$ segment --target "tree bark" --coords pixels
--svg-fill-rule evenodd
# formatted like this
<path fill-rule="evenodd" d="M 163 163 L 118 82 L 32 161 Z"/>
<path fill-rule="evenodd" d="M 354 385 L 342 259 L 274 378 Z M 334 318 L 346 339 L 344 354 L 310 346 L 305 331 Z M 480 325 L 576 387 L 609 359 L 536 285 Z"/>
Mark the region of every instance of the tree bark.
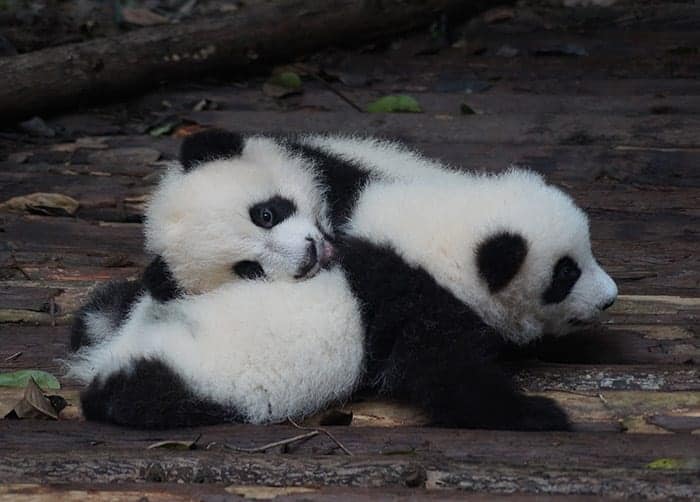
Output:
<path fill-rule="evenodd" d="M 165 81 L 191 79 L 216 72 L 233 74 L 278 61 L 284 61 L 333 44 L 355 45 L 379 38 L 386 38 L 429 23 L 439 11 L 468 3 L 455 0 L 284 0 L 247 6 L 236 13 L 213 19 L 143 29 L 118 36 L 62 46 L 0 59 L 0 72 L 3 81 L 0 87 L 0 122 L 6 122 L 143 90 Z"/>

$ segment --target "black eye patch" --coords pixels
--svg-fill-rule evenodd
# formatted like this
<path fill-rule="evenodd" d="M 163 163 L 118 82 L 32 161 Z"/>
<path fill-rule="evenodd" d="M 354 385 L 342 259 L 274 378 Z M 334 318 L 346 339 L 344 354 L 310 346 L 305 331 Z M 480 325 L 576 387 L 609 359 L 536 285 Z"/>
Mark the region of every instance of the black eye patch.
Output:
<path fill-rule="evenodd" d="M 480 244 L 477 249 L 477 266 L 479 274 L 487 284 L 491 293 L 495 293 L 506 287 L 519 271 L 527 255 L 528 249 L 527 243 L 521 235 L 509 232 L 501 232 L 491 236 Z"/>
<path fill-rule="evenodd" d="M 249 214 L 252 222 L 256 225 L 263 228 L 271 228 L 283 221 L 296 212 L 296 205 L 288 199 L 278 196 L 276 196 L 266 201 L 255 204 L 249 210 Z"/>
<path fill-rule="evenodd" d="M 235 263 L 232 268 L 233 272 L 241 278 L 253 280 L 258 279 L 265 277 L 264 270 L 258 262 L 245 260 Z"/>
<path fill-rule="evenodd" d="M 558 260 L 553 270 L 551 283 L 543 295 L 543 300 L 544 304 L 554 304 L 562 301 L 566 298 L 581 275 L 581 270 L 575 261 L 570 256 L 564 256 Z"/>

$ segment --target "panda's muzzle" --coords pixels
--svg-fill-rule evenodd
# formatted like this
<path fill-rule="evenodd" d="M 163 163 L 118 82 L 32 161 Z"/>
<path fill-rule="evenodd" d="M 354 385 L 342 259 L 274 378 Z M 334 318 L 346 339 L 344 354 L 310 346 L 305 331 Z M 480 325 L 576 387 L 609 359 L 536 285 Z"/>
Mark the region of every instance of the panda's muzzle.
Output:
<path fill-rule="evenodd" d="M 331 243 L 324 239 L 317 240 L 311 237 L 305 238 L 309 243 L 307 247 L 307 251 L 305 261 L 294 278 L 300 279 L 312 277 L 322 268 L 329 264 L 333 259 L 335 255 L 335 250 Z"/>

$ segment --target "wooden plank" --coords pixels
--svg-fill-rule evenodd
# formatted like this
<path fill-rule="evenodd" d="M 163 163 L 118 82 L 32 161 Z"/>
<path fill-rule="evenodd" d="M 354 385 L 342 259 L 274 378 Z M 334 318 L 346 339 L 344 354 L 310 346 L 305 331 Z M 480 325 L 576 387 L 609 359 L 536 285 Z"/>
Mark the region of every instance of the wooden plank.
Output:
<path fill-rule="evenodd" d="M 580 114 L 575 117 L 537 115 L 496 117 L 490 116 L 468 116 L 458 117 L 422 114 L 349 114 L 333 112 L 265 112 L 204 111 L 187 113 L 185 117 L 201 124 L 250 133 L 265 130 L 275 133 L 295 133 L 301 130 L 318 133 L 323 133 L 331 131 L 396 137 L 410 140 L 460 144 L 474 142 L 483 143 L 536 144 L 588 144 L 672 147 L 687 147 L 698 148 L 699 144 L 695 132 L 700 126 L 700 120 L 692 116 L 671 117 L 657 116 L 634 118 Z"/>
<path fill-rule="evenodd" d="M 142 255 L 141 226 L 134 224 L 98 224 L 69 218 L 30 216 L 19 216 L 6 213 L 0 221 L 5 239 L 2 250 L 17 250 L 15 255 L 21 257 L 21 253 L 32 252 L 48 255 L 80 254 L 85 255 L 111 256 L 117 254 Z"/>
<path fill-rule="evenodd" d="M 689 95 L 656 95 L 622 96 L 552 95 L 545 99 L 538 95 L 519 93 L 505 89 L 466 95 L 464 92 L 411 91 L 411 95 L 418 100 L 423 110 L 428 113 L 461 115 L 460 105 L 466 102 L 477 114 L 503 116 L 533 113 L 562 114 L 575 114 L 580 113 L 634 116 L 657 115 L 695 115 L 700 113 L 700 97 Z M 192 111 L 194 104 L 207 99 L 214 108 L 231 111 L 284 111 L 291 110 L 328 111 L 357 113 L 346 101 L 311 78 L 307 78 L 303 83 L 304 93 L 279 100 L 264 94 L 262 89 L 264 80 L 253 80 L 247 89 L 230 86 L 208 86 L 186 87 L 148 95 L 137 101 L 134 105 L 153 112 L 159 112 L 163 109 L 162 101 L 167 99 L 169 113 L 176 114 Z M 357 88 L 345 85 L 341 82 L 329 82 L 332 87 L 363 109 L 372 101 L 387 93 L 385 89 Z"/>
<path fill-rule="evenodd" d="M 496 431 L 415 427 L 386 428 L 374 427 L 332 426 L 328 430 L 357 457 L 381 455 L 385 458 L 413 454 L 438 453 L 450 459 L 487 463 L 498 462 L 532 465 L 545 463 L 555 465 L 575 458 L 577 467 L 590 468 L 616 465 L 622 468 L 644 468 L 647 463 L 661 457 L 666 457 L 690 460 L 698 456 L 699 438 L 695 435 L 626 435 L 609 432 L 583 432 L 577 433 Z M 4 454 L 14 451 L 18 453 L 35 446 L 43 453 L 60 453 L 70 449 L 100 452 L 107 454 L 123 450 L 145 453 L 147 446 L 164 440 L 191 440 L 202 434 L 197 444 L 204 451 L 226 451 L 225 445 L 238 448 L 254 448 L 297 435 L 299 431 L 291 426 L 279 425 L 264 426 L 233 424 L 164 431 L 141 431 L 91 422 L 63 421 L 14 420 L 0 422 L 0 452 Z M 290 456 L 330 453 L 345 457 L 332 441 L 321 436 L 313 441 L 301 442 L 286 450 Z M 268 457 L 280 452 L 270 448 Z M 159 450 L 175 453 L 171 450 Z"/>
<path fill-rule="evenodd" d="M 502 495 L 478 493 L 467 493 L 449 489 L 429 490 L 424 488 L 392 487 L 373 488 L 364 487 L 290 486 L 285 487 L 264 485 L 235 485 L 223 486 L 214 484 L 140 483 L 125 483 L 83 484 L 75 483 L 56 485 L 49 485 L 26 483 L 13 483 L 0 486 L 0 501 L 18 501 L 29 500 L 33 502 L 76 501 L 112 502 L 116 499 L 136 502 L 151 501 L 238 501 L 243 498 L 264 500 L 271 499 L 289 501 L 364 501 L 387 500 L 397 501 L 414 500 L 475 500 L 479 501 L 502 500 Z M 546 500 L 556 502 L 561 500 L 570 502 L 597 501 L 601 499 L 591 496 L 556 496 L 548 495 Z M 509 494 L 508 498 L 519 502 L 542 501 L 542 495 Z"/>
<path fill-rule="evenodd" d="M 4 460 L 0 467 L 0 479 L 4 482 L 127 482 L 140 481 L 230 483 L 238 484 L 395 487 L 414 486 L 432 489 L 455 488 L 493 492 L 604 494 L 695 496 L 700 493 L 696 462 L 700 438 L 692 436 L 636 436 L 632 442 L 627 436 L 612 434 L 523 433 L 427 429 L 359 429 L 334 426 L 333 435 L 355 454 L 352 458 L 332 453 L 335 445 L 322 437 L 291 448 L 284 454 L 239 454 L 224 449 L 222 444 L 240 447 L 254 447 L 298 434 L 292 427 L 225 426 L 166 432 L 131 432 L 126 436 L 121 429 L 90 424 L 41 422 L 40 426 L 19 421 L 6 423 L 0 430 L 0 447 Z M 147 450 L 146 446 L 162 439 L 186 439 L 200 435 L 202 449 L 193 451 Z M 661 457 L 674 459 L 672 470 L 656 471 L 645 466 Z M 32 455 L 26 455 L 30 444 Z"/>
<path fill-rule="evenodd" d="M 616 390 L 664 391 L 700 391 L 700 368 L 685 366 L 616 365 L 612 366 L 563 364 L 555 365 L 532 364 L 525 367 L 515 366 L 515 380 L 520 387 L 532 392 L 560 391 L 589 393 Z"/>

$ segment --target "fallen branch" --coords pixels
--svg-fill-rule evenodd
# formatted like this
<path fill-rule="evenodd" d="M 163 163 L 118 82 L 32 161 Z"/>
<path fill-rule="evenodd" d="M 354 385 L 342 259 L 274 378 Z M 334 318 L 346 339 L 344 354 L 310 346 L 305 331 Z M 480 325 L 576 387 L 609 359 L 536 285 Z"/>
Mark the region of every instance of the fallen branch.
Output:
<path fill-rule="evenodd" d="M 227 449 L 243 453 L 259 453 L 264 452 L 270 449 L 291 444 L 309 439 L 318 435 L 320 431 L 314 430 L 310 432 L 263 445 L 259 447 L 251 448 L 247 448 L 237 447 L 225 444 L 224 447 Z M 206 449 L 209 449 L 213 444 L 209 444 Z"/>
<path fill-rule="evenodd" d="M 291 418 L 286 419 L 296 428 L 302 430 L 309 430 L 313 431 L 317 433 L 322 432 L 338 446 L 343 452 L 349 456 L 353 455 L 351 451 L 350 451 L 337 439 L 327 430 L 323 428 L 319 427 L 312 428 L 308 427 L 303 427 L 294 422 Z"/>
<path fill-rule="evenodd" d="M 380 1 L 330 0 L 286 0 L 251 4 L 229 15 L 186 23 L 146 28 L 112 37 L 57 47 L 0 59 L 0 73 L 3 77 L 3 84 L 0 88 L 0 122 L 8 122 L 26 117 L 137 92 L 165 81 L 198 78 L 205 74 L 220 73 L 237 74 L 251 70 L 253 65 L 260 67 L 283 61 L 335 44 L 356 45 L 380 38 L 386 38 L 430 23 L 439 10 L 464 6 L 459 0 L 386 0 Z"/>

